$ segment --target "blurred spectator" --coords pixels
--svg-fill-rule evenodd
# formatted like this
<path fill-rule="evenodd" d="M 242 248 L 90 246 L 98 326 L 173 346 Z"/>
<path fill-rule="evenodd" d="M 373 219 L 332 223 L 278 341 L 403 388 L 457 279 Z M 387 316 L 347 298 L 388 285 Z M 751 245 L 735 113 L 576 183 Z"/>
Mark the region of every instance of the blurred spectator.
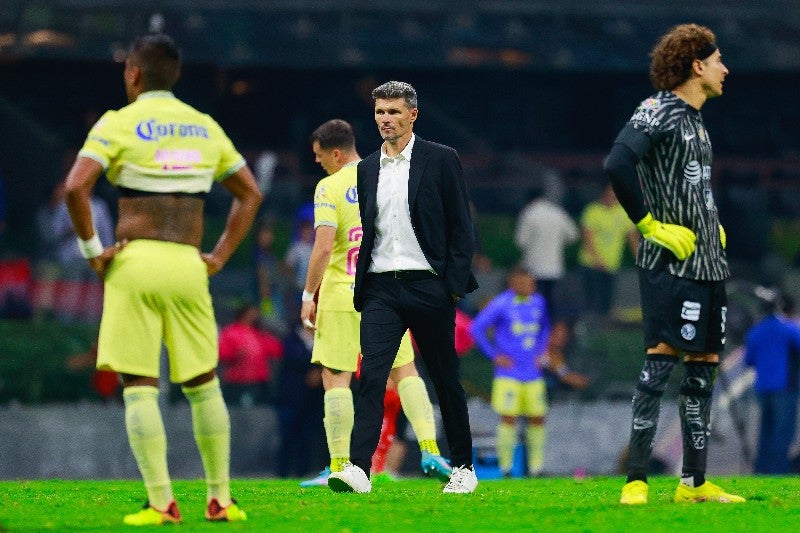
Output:
<path fill-rule="evenodd" d="M 56 184 L 47 207 L 41 209 L 37 219 L 39 226 L 40 237 L 47 247 L 44 256 L 54 256 L 59 266 L 59 278 L 76 281 L 98 281 L 97 276 L 79 250 L 76 240 L 76 235 L 64 199 L 64 181 Z M 105 247 L 115 242 L 114 225 L 107 203 L 102 199 L 94 195 L 90 199 L 92 216 L 98 236 Z"/>
<path fill-rule="evenodd" d="M 522 261 L 526 268 L 536 280 L 537 290 L 544 298 L 547 303 L 549 311 L 552 317 L 554 288 L 565 273 L 565 247 L 578 241 L 580 234 L 578 227 L 564 209 L 544 197 L 542 187 L 530 189 L 528 197 L 529 202 L 518 216 L 514 237 L 514 241 L 523 254 Z"/>
<path fill-rule="evenodd" d="M 323 399 L 324 395 L 320 366 L 310 363 L 313 340 L 313 332 L 305 329 L 297 322 L 284 339 L 284 355 L 276 383 L 276 402 L 280 431 L 280 443 L 277 464 L 277 476 L 282 477 L 304 477 L 313 471 L 312 466 L 325 461 L 327 457 L 327 448 L 323 431 Z"/>
<path fill-rule="evenodd" d="M 308 261 L 311 256 L 311 251 L 314 247 L 314 221 L 302 220 L 299 225 L 297 231 L 297 236 L 286 251 L 283 261 L 288 268 L 292 275 L 292 285 L 297 289 L 298 293 L 302 291 L 306 283 L 306 273 L 308 270 Z"/>
<path fill-rule="evenodd" d="M 572 337 L 572 330 L 568 323 L 560 321 L 553 324 L 545 353 L 538 361 L 539 366 L 543 370 L 549 393 L 562 388 L 575 389 L 585 389 L 589 384 L 589 377 L 573 371 L 567 365 L 566 351 Z"/>
<path fill-rule="evenodd" d="M 283 357 L 283 345 L 277 337 L 259 329 L 257 325 L 260 313 L 258 306 L 248 303 L 238 311 L 234 322 L 226 326 L 220 331 L 219 342 L 220 363 L 222 367 L 222 389 L 227 405 L 239 405 L 247 407 L 257 404 L 267 403 L 268 395 L 268 384 L 271 376 L 270 361 Z"/>
<path fill-rule="evenodd" d="M 103 402 L 117 401 L 122 402 L 121 388 L 121 384 L 119 376 L 116 372 L 109 370 L 102 370 L 96 368 L 98 344 L 96 343 L 87 350 L 73 355 L 68 358 L 66 362 L 67 369 L 71 371 L 82 371 L 86 369 L 92 369 L 91 385 L 94 391 Z"/>
<path fill-rule="evenodd" d="M 287 329 L 285 308 L 283 299 L 282 282 L 283 277 L 280 268 L 280 262 L 273 248 L 275 236 L 273 224 L 265 222 L 257 229 L 254 256 L 256 274 L 257 294 L 262 318 L 266 321 L 272 330 L 285 333 Z"/>
<path fill-rule="evenodd" d="M 517 438 L 517 418 L 526 420 L 525 434 L 528 460 L 527 471 L 529 475 L 541 475 L 544 457 L 545 429 L 545 418 L 548 408 L 546 385 L 536 360 L 545 353 L 550 332 L 550 321 L 544 297 L 536 292 L 536 281 L 526 269 L 519 267 L 512 270 L 508 278 L 508 289 L 490 302 L 473 320 L 471 330 L 473 337 L 483 353 L 493 362 L 495 369 L 492 387 L 492 408 L 501 417 L 496 432 L 496 447 L 499 467 L 504 476 L 510 475 Z"/>
<path fill-rule="evenodd" d="M 756 375 L 755 388 L 759 401 L 761 416 L 757 455 L 754 467 L 755 474 L 785 474 L 790 472 L 789 448 L 794 438 L 797 420 L 798 382 L 800 378 L 800 328 L 790 320 L 795 304 L 791 297 L 784 295 L 769 303 L 769 314 L 751 328 L 745 338 L 745 363 L 755 369 Z"/>
<path fill-rule="evenodd" d="M 582 212 L 580 220 L 582 239 L 578 255 L 578 262 L 581 267 L 584 284 L 586 303 L 586 311 L 601 316 L 606 316 L 611 308 L 615 288 L 616 274 L 620 267 L 624 253 L 626 240 L 634 253 L 638 242 L 638 233 L 622 207 L 617 201 L 613 188 L 608 183 L 604 188 L 599 199 L 588 204 Z"/>
<path fill-rule="evenodd" d="M 492 299 L 505 289 L 506 270 L 495 266 L 492 260 L 486 255 L 480 253 L 476 253 L 473 258 L 472 269 L 474 275 L 479 285 L 477 289 L 464 297 L 460 304 L 466 313 L 473 315 L 479 311 Z"/>
<path fill-rule="evenodd" d="M 291 276 L 291 290 L 287 296 L 286 309 L 288 316 L 294 316 L 299 313 L 299 308 L 300 296 L 305 286 L 306 277 L 314 240 L 314 229 L 313 220 L 304 218 L 300 220 L 296 238 L 290 245 L 284 257 L 284 264 Z"/>
<path fill-rule="evenodd" d="M 47 202 L 37 208 L 35 216 L 35 222 L 38 238 L 38 257 L 39 267 L 49 271 L 54 270 L 52 277 L 56 278 L 59 276 L 58 271 L 58 251 L 55 237 L 52 232 L 52 223 L 59 209 L 59 206 L 64 205 L 64 181 L 59 181 L 52 190 Z"/>
<path fill-rule="evenodd" d="M 8 259 L 0 259 L 0 319 L 19 320 L 27 320 L 32 317 L 31 300 L 31 291 L 33 279 L 30 262 L 26 258 Z"/>
<path fill-rule="evenodd" d="M 5 235 L 7 227 L 7 198 L 3 174 L 0 171 L 0 253 L 5 252 Z"/>

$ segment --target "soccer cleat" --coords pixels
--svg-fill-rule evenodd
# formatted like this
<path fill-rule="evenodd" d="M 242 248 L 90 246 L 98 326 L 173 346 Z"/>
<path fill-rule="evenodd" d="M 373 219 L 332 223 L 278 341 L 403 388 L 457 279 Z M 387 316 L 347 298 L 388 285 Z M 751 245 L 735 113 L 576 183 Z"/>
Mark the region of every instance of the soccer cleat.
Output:
<path fill-rule="evenodd" d="M 328 487 L 335 492 L 346 492 L 367 493 L 371 492 L 372 484 L 363 469 L 349 462 L 346 462 L 342 471 L 331 473 L 328 479 Z"/>
<path fill-rule="evenodd" d="M 452 469 L 447 460 L 440 455 L 435 455 L 426 451 L 422 451 L 421 458 L 421 468 L 426 475 L 435 477 L 441 481 L 448 481 L 452 472 Z"/>
<path fill-rule="evenodd" d="M 674 502 L 679 503 L 692 503 L 707 502 L 730 503 L 742 503 L 746 502 L 745 498 L 740 496 L 727 493 L 720 487 L 715 485 L 708 481 L 695 488 L 679 483 L 674 496 Z"/>
<path fill-rule="evenodd" d="M 648 492 L 649 488 L 647 483 L 641 480 L 635 480 L 625 484 L 622 489 L 620 501 L 621 504 L 630 505 L 640 505 L 648 503 Z"/>
<path fill-rule="evenodd" d="M 208 502 L 205 514 L 206 521 L 225 521 L 229 522 L 240 521 L 246 521 L 247 517 L 246 513 L 240 509 L 235 499 L 231 499 L 231 504 L 225 507 L 221 506 L 217 498 L 213 498 Z"/>
<path fill-rule="evenodd" d="M 464 466 L 453 468 L 448 482 L 443 489 L 443 493 L 473 493 L 478 484 L 478 480 L 473 467 L 472 466 L 468 467 L 464 465 Z"/>
<path fill-rule="evenodd" d="M 300 482 L 300 488 L 324 487 L 328 486 L 328 478 L 331 474 L 331 470 L 329 466 L 326 466 L 317 476 L 311 479 Z"/>
<path fill-rule="evenodd" d="M 173 499 L 168 506 L 166 510 L 162 511 L 156 509 L 147 502 L 139 512 L 127 515 L 123 519 L 123 523 L 127 525 L 138 526 L 148 526 L 161 525 L 167 523 L 180 523 L 182 519 L 176 503 Z"/>

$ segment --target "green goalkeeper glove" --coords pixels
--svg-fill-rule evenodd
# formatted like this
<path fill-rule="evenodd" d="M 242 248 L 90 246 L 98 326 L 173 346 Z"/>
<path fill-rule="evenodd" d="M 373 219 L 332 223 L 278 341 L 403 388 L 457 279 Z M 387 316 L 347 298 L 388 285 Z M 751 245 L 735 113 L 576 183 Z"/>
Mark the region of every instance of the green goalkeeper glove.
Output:
<path fill-rule="evenodd" d="M 696 234 L 691 230 L 683 226 L 674 224 L 663 223 L 654 219 L 650 212 L 645 217 L 636 224 L 637 227 L 645 239 L 669 250 L 680 260 L 683 260 L 693 253 L 695 248 Z"/>
<path fill-rule="evenodd" d="M 723 226 L 719 224 L 720 237 L 720 241 L 723 249 L 724 251 L 726 248 L 727 242 L 727 238 L 726 233 Z"/>

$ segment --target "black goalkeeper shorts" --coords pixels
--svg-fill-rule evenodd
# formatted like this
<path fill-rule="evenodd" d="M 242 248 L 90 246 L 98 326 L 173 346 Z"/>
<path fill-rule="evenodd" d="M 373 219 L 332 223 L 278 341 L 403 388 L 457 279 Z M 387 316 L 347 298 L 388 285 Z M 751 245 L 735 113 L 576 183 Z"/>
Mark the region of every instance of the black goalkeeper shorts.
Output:
<path fill-rule="evenodd" d="M 663 342 L 683 351 L 699 353 L 721 353 L 725 343 L 727 300 L 724 281 L 708 281 L 687 279 L 674 276 L 663 270 L 647 270 L 639 268 L 640 290 L 645 342 L 647 349 Z"/>

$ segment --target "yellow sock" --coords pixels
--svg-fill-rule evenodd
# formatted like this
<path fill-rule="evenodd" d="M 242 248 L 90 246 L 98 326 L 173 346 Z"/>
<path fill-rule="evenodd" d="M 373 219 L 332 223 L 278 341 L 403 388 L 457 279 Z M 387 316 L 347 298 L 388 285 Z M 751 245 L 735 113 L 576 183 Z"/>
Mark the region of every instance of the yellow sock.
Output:
<path fill-rule="evenodd" d="M 437 441 L 434 439 L 425 440 L 419 441 L 419 446 L 421 451 L 428 452 L 434 455 L 441 455 L 440 449 L 439 449 Z"/>
<path fill-rule="evenodd" d="M 215 378 L 213 380 L 196 387 L 183 387 L 183 392 L 189 401 L 191 409 L 194 435 L 202 461 L 205 473 L 207 489 L 207 502 L 216 497 L 222 507 L 228 506 L 231 502 L 230 487 L 230 421 L 229 414 L 220 389 L 219 379 Z"/>
<path fill-rule="evenodd" d="M 350 460 L 350 442 L 354 421 L 354 407 L 351 389 L 342 387 L 340 388 L 333 388 L 325 392 L 324 399 L 324 424 L 331 462 L 330 467 L 333 472 L 343 471 L 343 464 Z"/>
<path fill-rule="evenodd" d="M 512 424 L 499 423 L 497 428 L 496 435 L 496 451 L 498 459 L 498 465 L 502 473 L 508 473 L 512 469 L 514 448 L 517 441 L 516 425 Z"/>
<path fill-rule="evenodd" d="M 426 451 L 436 455 L 441 455 L 436 440 L 436 429 L 432 405 L 423 380 L 418 376 L 410 376 L 401 380 L 397 387 L 404 413 L 414 431 L 422 451 Z"/>
<path fill-rule="evenodd" d="M 526 439 L 528 462 L 528 472 L 532 474 L 536 474 L 541 472 L 543 467 L 544 451 L 544 446 L 546 435 L 545 425 L 528 425 L 526 429 Z"/>
<path fill-rule="evenodd" d="M 162 418 L 158 404 L 158 388 L 150 386 L 125 387 L 123 394 L 125 406 L 125 422 L 129 443 L 144 481 L 150 505 L 159 510 L 166 510 L 173 497 L 167 462 L 167 442 Z"/>

